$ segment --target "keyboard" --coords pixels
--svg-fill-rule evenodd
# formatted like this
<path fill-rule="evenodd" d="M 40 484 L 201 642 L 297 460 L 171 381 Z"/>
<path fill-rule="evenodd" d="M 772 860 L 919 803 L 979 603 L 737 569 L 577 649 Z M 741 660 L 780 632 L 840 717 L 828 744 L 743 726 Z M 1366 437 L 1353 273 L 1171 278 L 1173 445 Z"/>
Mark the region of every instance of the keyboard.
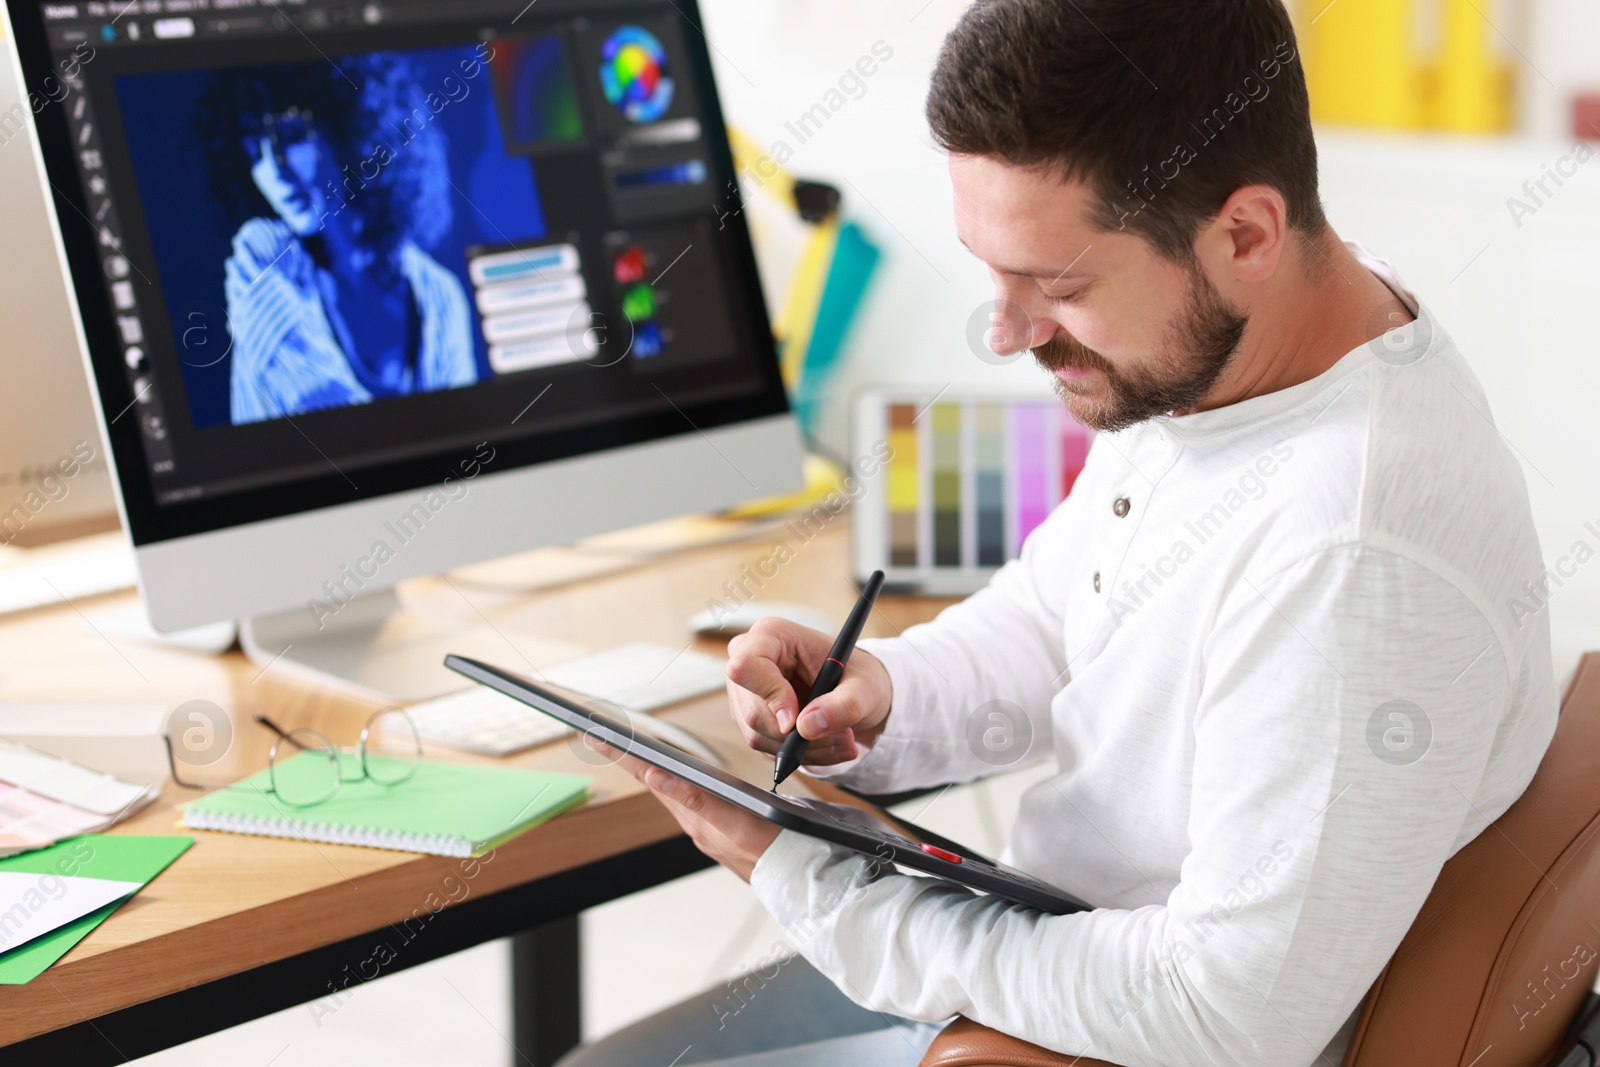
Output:
<path fill-rule="evenodd" d="M 562 738 L 573 732 L 572 728 L 509 697 L 481 685 L 411 706 L 407 710 L 422 740 L 487 755 L 502 756 Z"/>
<path fill-rule="evenodd" d="M 133 553 L 121 534 L 108 534 L 85 539 L 78 543 L 15 551 L 0 558 L 0 564 L 14 557 L 18 562 L 8 566 L 0 565 L 0 615 L 60 604 L 65 600 L 76 600 L 133 587 L 136 577 Z"/>

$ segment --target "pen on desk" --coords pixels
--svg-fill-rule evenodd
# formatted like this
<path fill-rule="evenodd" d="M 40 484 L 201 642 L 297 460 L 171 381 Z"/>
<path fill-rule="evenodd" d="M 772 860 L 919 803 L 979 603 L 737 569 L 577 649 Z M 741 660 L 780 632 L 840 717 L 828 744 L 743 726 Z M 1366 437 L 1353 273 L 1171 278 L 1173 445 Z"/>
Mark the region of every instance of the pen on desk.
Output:
<path fill-rule="evenodd" d="M 821 666 L 808 694 L 799 707 L 800 711 L 820 697 L 833 691 L 841 679 L 850 656 L 858 640 L 884 581 L 884 573 L 880 570 L 873 572 L 865 584 L 859 598 L 838 635 L 827 658 Z M 798 732 L 797 724 L 784 740 L 776 757 L 772 791 L 799 767 L 809 742 Z"/>

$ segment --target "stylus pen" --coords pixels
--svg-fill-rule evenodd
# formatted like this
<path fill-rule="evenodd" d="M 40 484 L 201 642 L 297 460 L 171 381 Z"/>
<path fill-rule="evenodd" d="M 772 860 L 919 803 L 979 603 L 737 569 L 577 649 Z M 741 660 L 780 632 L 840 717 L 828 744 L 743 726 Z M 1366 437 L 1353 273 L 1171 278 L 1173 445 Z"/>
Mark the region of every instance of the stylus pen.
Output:
<path fill-rule="evenodd" d="M 869 577 L 858 600 L 833 644 L 828 657 L 821 666 L 806 698 L 800 705 L 801 710 L 817 699 L 833 691 L 841 679 L 850 656 L 858 640 L 883 584 L 885 574 L 879 569 Z M 800 766 L 809 743 L 795 727 L 781 745 L 775 761 L 773 791 Z"/>

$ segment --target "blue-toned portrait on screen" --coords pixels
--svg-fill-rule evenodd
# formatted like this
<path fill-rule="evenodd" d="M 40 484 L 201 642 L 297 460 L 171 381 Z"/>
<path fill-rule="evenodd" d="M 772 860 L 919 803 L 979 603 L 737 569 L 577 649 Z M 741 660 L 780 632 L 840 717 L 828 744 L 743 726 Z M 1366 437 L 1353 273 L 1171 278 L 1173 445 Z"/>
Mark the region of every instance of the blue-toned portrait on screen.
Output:
<path fill-rule="evenodd" d="M 117 76 L 116 85 L 195 427 L 249 423 L 472 385 L 491 374 L 471 294 L 465 251 L 472 246 L 543 238 L 545 230 L 532 164 L 506 149 L 486 47 L 462 46 L 260 66 Z"/>
<path fill-rule="evenodd" d="M 426 104 L 402 60 L 377 54 L 326 65 L 284 68 L 248 79 L 218 75 L 201 98 L 197 121 L 217 199 L 249 198 L 238 179 L 243 172 L 270 212 L 246 219 L 232 236 L 232 253 L 224 264 L 226 305 L 233 343 L 230 389 L 231 422 L 239 424 L 391 396 L 463 386 L 477 381 L 468 299 L 462 283 L 425 251 L 451 228 L 448 165 L 443 132 L 435 122 L 416 123 L 403 147 L 391 147 L 396 131 Z"/>

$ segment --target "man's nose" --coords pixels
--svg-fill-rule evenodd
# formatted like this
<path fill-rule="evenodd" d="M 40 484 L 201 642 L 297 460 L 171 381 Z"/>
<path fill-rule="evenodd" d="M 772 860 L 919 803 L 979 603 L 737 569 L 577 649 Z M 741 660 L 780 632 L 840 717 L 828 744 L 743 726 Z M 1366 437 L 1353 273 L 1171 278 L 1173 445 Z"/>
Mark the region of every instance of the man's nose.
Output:
<path fill-rule="evenodd" d="M 986 335 L 986 343 L 997 355 L 1007 355 L 1043 344 L 1053 336 L 1057 328 L 1056 324 L 1034 307 L 1017 288 L 997 280 L 990 315 L 990 326 Z"/>

